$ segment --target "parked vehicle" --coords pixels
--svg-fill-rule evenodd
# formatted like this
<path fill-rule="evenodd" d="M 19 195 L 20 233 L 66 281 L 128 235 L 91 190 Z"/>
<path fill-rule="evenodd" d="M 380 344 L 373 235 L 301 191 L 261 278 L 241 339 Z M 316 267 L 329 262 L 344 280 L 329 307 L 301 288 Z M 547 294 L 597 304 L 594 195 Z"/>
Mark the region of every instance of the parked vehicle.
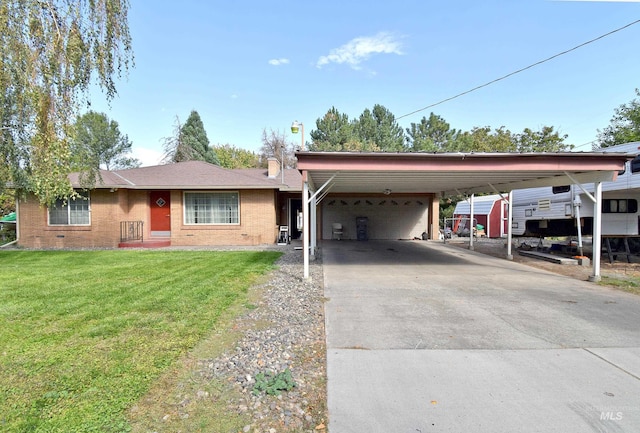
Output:
<path fill-rule="evenodd" d="M 580 185 L 565 185 L 567 186 L 531 188 L 513 191 L 513 209 L 512 232 L 514 236 L 574 236 L 578 234 L 578 221 L 583 235 L 593 235 L 593 203 L 585 194 Z M 619 173 L 616 180 L 602 183 L 602 235 L 619 236 L 640 235 L 640 214 L 638 204 L 640 200 L 640 141 L 625 144 L 602 149 L 601 152 L 619 152 L 637 155 L 635 159 L 627 163 L 624 171 Z M 581 185 L 589 194 L 594 192 L 594 184 Z"/>

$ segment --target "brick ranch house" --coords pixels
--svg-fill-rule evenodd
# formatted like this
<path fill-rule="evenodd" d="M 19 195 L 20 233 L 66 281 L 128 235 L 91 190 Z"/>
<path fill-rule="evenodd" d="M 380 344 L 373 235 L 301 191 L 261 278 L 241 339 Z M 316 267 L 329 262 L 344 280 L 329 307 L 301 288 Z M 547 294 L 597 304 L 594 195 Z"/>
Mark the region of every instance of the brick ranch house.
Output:
<path fill-rule="evenodd" d="M 301 236 L 295 223 L 302 206 L 301 194 L 302 186 L 300 171 L 288 168 L 281 173 L 278 160 L 270 159 L 268 169 L 226 169 L 199 160 L 157 166 L 111 171 L 101 171 L 102 180 L 90 191 L 81 191 L 77 175 L 70 176 L 71 183 L 82 197 L 65 202 L 60 200 L 52 207 L 42 206 L 34 196 L 28 196 L 18 202 L 18 246 L 30 248 L 108 248 L 139 246 L 259 245 L 276 243 L 281 226 L 288 226 L 288 235 L 294 238 Z"/>

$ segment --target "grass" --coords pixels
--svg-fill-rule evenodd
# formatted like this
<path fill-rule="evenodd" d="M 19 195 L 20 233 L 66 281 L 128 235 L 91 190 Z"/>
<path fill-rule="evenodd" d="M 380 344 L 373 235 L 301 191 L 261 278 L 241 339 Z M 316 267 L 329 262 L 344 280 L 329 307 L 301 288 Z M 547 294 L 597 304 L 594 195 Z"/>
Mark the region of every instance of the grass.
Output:
<path fill-rule="evenodd" d="M 212 332 L 228 310 L 245 302 L 248 288 L 258 277 L 271 269 L 279 254 L 275 252 L 149 251 L 0 251 L 0 430 L 7 432 L 127 432 L 132 430 L 126 414 L 161 376 L 169 371 L 181 357 Z"/>
<path fill-rule="evenodd" d="M 602 276 L 601 280 L 599 284 L 614 287 L 620 290 L 636 295 L 640 295 L 640 278 L 631 276 L 626 277 L 622 277 Z"/>
<path fill-rule="evenodd" d="M 230 406 L 238 406 L 233 401 L 239 401 L 244 397 L 232 384 L 222 379 L 213 378 L 207 374 L 202 374 L 202 362 L 207 364 L 227 350 L 232 349 L 247 329 L 257 329 L 270 324 L 248 320 L 236 321 L 235 317 L 244 312 L 258 308 L 253 302 L 259 302 L 263 294 L 262 289 L 254 286 L 248 293 L 248 299 L 240 305 L 230 308 L 217 324 L 215 328 L 172 368 L 168 370 L 156 381 L 145 395 L 133 406 L 128 415 L 132 428 L 132 433 L 167 432 L 239 432 L 243 426 L 254 422 L 248 413 L 239 413 L 234 409 L 230 410 Z M 204 392 L 208 394 L 203 397 L 197 397 Z"/>

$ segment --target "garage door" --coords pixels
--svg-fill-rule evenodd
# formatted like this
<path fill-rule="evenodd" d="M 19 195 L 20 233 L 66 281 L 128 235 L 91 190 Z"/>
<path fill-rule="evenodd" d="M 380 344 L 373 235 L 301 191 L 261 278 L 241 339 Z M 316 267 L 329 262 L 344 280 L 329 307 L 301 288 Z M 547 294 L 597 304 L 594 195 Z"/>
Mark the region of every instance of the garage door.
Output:
<path fill-rule="evenodd" d="M 322 203 L 322 239 L 332 239 L 332 223 L 340 223 L 343 227 L 342 239 L 358 240 L 357 219 L 365 217 L 367 234 L 368 239 L 392 240 L 399 239 L 412 239 L 416 237 L 421 237 L 423 232 L 427 231 L 429 202 L 428 198 L 423 196 L 378 196 L 374 197 L 350 196 L 342 196 L 338 197 L 326 197 Z"/>

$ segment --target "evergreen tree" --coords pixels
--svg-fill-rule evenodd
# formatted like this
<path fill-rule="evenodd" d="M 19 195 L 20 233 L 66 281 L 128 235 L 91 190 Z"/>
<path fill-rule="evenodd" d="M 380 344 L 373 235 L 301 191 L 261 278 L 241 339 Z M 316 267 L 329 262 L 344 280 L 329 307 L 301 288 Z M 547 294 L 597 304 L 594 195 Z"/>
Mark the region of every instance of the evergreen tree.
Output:
<path fill-rule="evenodd" d="M 192 110 L 186 122 L 181 125 L 177 119 L 174 131 L 174 136 L 165 139 L 166 162 L 178 162 L 194 160 L 205 161 L 212 164 L 219 165 L 219 161 L 215 152 L 209 145 L 209 141 L 202 121 L 197 111 Z"/>
<path fill-rule="evenodd" d="M 348 115 L 342 114 L 333 106 L 323 117 L 316 120 L 317 129 L 311 131 L 310 135 L 312 140 L 308 150 L 315 151 L 341 151 L 346 149 L 346 143 L 354 141 L 353 126 L 349 119 Z"/>
<path fill-rule="evenodd" d="M 355 123 L 354 128 L 356 132 L 357 139 L 366 146 L 376 147 L 384 151 L 395 152 L 399 152 L 403 151 L 405 138 L 403 128 L 399 126 L 393 114 L 386 108 L 379 104 L 375 104 L 372 110 L 366 109 Z"/>
<path fill-rule="evenodd" d="M 441 117 L 432 112 L 427 120 L 424 116 L 419 123 L 411 123 L 410 128 L 406 129 L 407 151 L 413 151 L 440 152 L 445 151 L 452 146 L 452 142 L 454 142 L 459 132 L 451 128 L 449 124 Z"/>

